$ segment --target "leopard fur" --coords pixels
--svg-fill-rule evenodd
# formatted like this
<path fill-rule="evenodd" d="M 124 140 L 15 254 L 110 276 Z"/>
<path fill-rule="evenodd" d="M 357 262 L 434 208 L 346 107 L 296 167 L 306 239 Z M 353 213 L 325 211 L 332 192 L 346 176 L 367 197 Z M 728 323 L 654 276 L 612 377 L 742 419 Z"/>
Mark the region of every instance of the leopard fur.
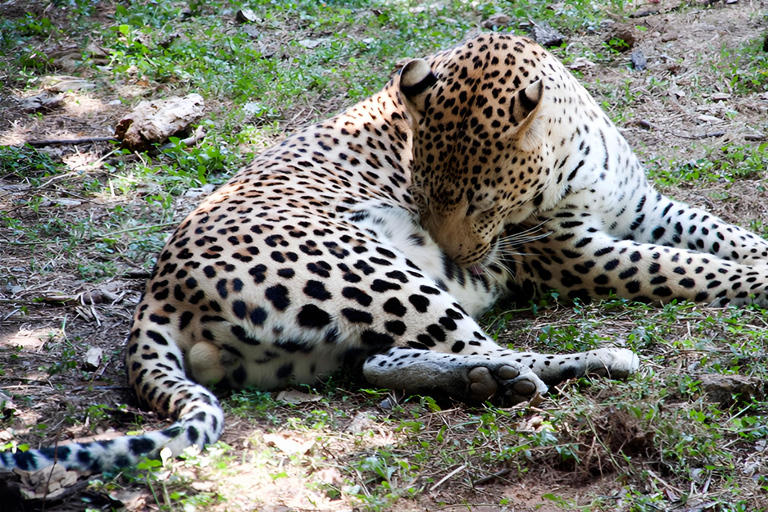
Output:
<path fill-rule="evenodd" d="M 144 406 L 177 421 L 165 430 L 93 443 L 0 454 L 0 466 L 33 469 L 57 461 L 72 469 L 95 471 L 129 466 L 168 447 L 174 456 L 190 445 L 206 446 L 219 438 L 224 425 L 223 411 L 208 385 L 273 389 L 299 383 L 313 384 L 340 367 L 360 368 L 366 380 L 377 386 L 446 396 L 472 403 L 491 399 L 505 404 L 527 400 L 564 379 L 591 373 L 624 378 L 638 369 L 638 356 L 624 348 L 603 348 L 580 354 L 548 355 L 513 351 L 497 345 L 473 320 L 502 296 L 533 296 L 551 288 L 572 299 L 616 296 L 661 303 L 676 298 L 718 304 L 766 303 L 766 242 L 753 234 L 656 193 L 621 134 L 572 75 L 549 53 L 525 38 L 490 33 L 423 60 L 412 61 L 377 94 L 333 118 L 297 132 L 259 156 L 199 205 L 180 225 L 161 253 L 136 311 L 127 344 L 128 380 Z"/>

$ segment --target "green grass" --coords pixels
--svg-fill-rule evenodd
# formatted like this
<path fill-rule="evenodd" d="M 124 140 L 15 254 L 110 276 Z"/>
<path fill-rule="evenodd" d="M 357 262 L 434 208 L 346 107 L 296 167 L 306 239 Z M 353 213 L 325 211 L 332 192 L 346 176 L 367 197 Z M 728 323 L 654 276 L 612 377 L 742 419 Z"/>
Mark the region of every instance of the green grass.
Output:
<path fill-rule="evenodd" d="M 764 177 L 768 168 L 768 144 L 739 144 L 730 143 L 708 148 L 702 158 L 682 163 L 678 162 L 661 163 L 656 161 L 651 162 L 647 167 L 648 176 L 657 184 L 663 186 L 700 185 L 709 183 L 726 182 L 730 183 L 740 179 L 754 179 Z M 765 187 L 761 183 L 758 187 Z"/>

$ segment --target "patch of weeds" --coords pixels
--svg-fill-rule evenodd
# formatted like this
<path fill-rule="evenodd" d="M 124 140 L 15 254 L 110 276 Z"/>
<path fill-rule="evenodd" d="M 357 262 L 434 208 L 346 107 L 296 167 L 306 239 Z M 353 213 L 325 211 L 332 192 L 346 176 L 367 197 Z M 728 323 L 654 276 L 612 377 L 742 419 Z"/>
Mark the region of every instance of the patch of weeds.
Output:
<path fill-rule="evenodd" d="M 719 182 L 724 180 L 730 182 L 740 179 L 752 179 L 762 177 L 768 167 L 768 142 L 757 145 L 749 144 L 739 145 L 730 143 L 725 145 L 707 149 L 705 157 L 685 162 L 681 164 L 673 161 L 666 165 L 658 160 L 651 160 L 647 165 L 647 175 L 658 185 L 664 187 L 674 187 L 684 185 L 696 185 Z M 756 186 L 762 189 L 765 185 L 758 183 Z"/>
<path fill-rule="evenodd" d="M 162 152 L 173 162 L 168 166 L 163 165 L 169 174 L 172 181 L 178 181 L 184 186 L 202 186 L 209 182 L 209 176 L 218 172 L 223 172 L 233 173 L 241 163 L 240 157 L 229 149 L 229 141 L 214 135 L 205 138 L 203 143 L 191 147 L 187 146 L 176 137 L 170 137 L 171 146 Z M 166 187 L 174 190 L 176 187 Z"/>
<path fill-rule="evenodd" d="M 754 92 L 764 92 L 768 84 L 768 52 L 763 51 L 763 38 L 750 41 L 732 49 L 723 44 L 720 50 L 720 59 L 715 65 L 716 71 L 721 72 L 730 89 L 742 94 Z"/>
<path fill-rule="evenodd" d="M 129 482 L 134 482 L 148 486 L 159 509 L 164 511 L 205 509 L 216 505 L 220 499 L 215 493 L 195 491 L 191 483 L 200 481 L 201 475 L 195 469 L 210 467 L 225 472 L 228 464 L 233 460 L 227 453 L 231 448 L 225 444 L 220 442 L 206 448 L 203 454 L 191 447 L 180 456 L 178 461 L 171 458 L 169 448 L 164 448 L 160 454 L 161 460 L 146 459 L 139 463 L 135 467 L 123 472 L 121 477 Z M 97 481 L 91 484 L 108 490 L 113 484 Z M 183 467 L 188 471 L 176 471 Z"/>
<path fill-rule="evenodd" d="M 357 484 L 346 490 L 351 497 L 356 498 L 371 510 L 385 510 L 395 501 L 402 497 L 413 497 L 423 489 L 414 485 L 419 474 L 419 465 L 409 461 L 408 457 L 385 450 L 376 450 L 372 455 L 351 463 L 351 467 L 358 476 Z"/>
<path fill-rule="evenodd" d="M 33 184 L 37 184 L 36 179 L 53 175 L 57 173 L 61 165 L 54 162 L 48 154 L 38 151 L 29 145 L 25 145 L 20 147 L 14 146 L 0 146 L 0 167 L 5 175 L 13 175 L 20 178 L 33 178 Z"/>
<path fill-rule="evenodd" d="M 718 170 L 723 177 L 730 179 L 738 179 L 757 178 L 761 177 L 768 168 L 768 143 L 763 143 L 759 145 L 738 145 L 730 143 L 719 148 L 717 152 L 713 151 L 707 156 L 716 162 Z"/>
<path fill-rule="evenodd" d="M 701 158 L 696 160 L 686 162 L 670 168 L 652 165 L 648 167 L 647 174 L 658 186 L 667 187 L 671 187 L 683 185 L 714 183 L 720 179 L 720 175 L 716 171 L 716 164 L 705 158 Z"/>
<path fill-rule="evenodd" d="M 57 353 L 56 362 L 47 368 L 40 368 L 52 376 L 61 373 L 68 373 L 77 368 L 78 360 L 78 352 L 75 346 L 69 340 L 65 339 L 60 343 L 58 341 L 59 337 L 57 334 L 51 333 L 45 343 L 47 350 L 56 350 L 61 346 L 61 350 Z"/>
<path fill-rule="evenodd" d="M 226 412 L 245 418 L 254 418 L 266 419 L 275 425 L 280 424 L 282 420 L 276 412 L 289 405 L 275 400 L 270 392 L 251 390 L 235 390 L 222 404 Z"/>

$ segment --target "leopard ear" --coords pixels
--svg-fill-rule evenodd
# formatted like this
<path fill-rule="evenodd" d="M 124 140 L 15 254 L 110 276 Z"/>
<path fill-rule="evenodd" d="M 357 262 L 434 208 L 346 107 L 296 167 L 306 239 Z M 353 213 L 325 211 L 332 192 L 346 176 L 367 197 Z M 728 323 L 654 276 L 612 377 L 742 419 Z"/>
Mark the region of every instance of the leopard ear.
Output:
<path fill-rule="evenodd" d="M 408 62 L 402 69 L 400 73 L 400 91 L 407 103 L 421 111 L 424 107 L 422 95 L 437 82 L 437 77 L 431 72 L 431 67 L 427 61 L 423 59 L 415 59 Z"/>
<path fill-rule="evenodd" d="M 538 113 L 544 93 L 543 81 L 537 80 L 525 88 L 517 92 L 510 102 L 509 110 L 510 120 L 515 127 L 515 136 L 521 149 L 525 151 L 532 151 L 541 145 L 543 135 L 542 132 L 543 128 L 542 121 L 538 119 Z"/>

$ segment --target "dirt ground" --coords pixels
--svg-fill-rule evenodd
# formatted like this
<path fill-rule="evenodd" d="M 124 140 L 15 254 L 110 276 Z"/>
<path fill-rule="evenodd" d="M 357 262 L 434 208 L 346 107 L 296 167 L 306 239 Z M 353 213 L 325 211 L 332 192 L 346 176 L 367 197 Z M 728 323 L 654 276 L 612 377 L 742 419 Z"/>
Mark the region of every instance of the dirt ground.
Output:
<path fill-rule="evenodd" d="M 72 273 L 67 253 L 40 258 L 46 252 L 40 241 L 25 241 L 7 221 L 0 226 L 0 394 L 14 397 L 0 414 L 0 444 L 14 440 L 37 448 L 71 440 L 105 439 L 137 428 L 153 431 L 168 424 L 136 407 L 131 391 L 125 386 L 122 347 L 147 274 L 146 262 L 117 257 L 115 277 L 95 284 Z M 765 138 L 768 98 L 766 91 L 736 96 L 728 83 L 714 83 L 718 73 L 710 73 L 723 43 L 730 47 L 766 35 L 765 2 L 743 1 L 681 8 L 677 1 L 635 5 L 634 11 L 652 10 L 657 13 L 634 19 L 635 49 L 642 50 L 648 61 L 648 71 L 630 73 L 587 61 L 573 66 L 611 115 L 624 112 L 617 125 L 648 164 L 693 161 L 706 155 L 708 147 Z M 534 467 L 523 477 L 500 475 L 481 485 L 466 484 L 479 477 L 462 473 L 413 500 L 399 500 L 394 510 L 452 510 L 439 503 L 476 503 L 465 510 L 562 511 L 561 507 L 540 498 L 550 492 L 579 504 L 583 496 L 617 496 L 620 487 L 610 473 L 604 476 Z M 81 195 L 59 184 L 85 173 L 85 166 L 102 158 L 111 149 L 107 143 L 96 143 L 73 146 L 51 146 L 42 149 L 70 166 L 69 176 L 55 175 L 36 188 L 0 170 L 0 211 L 24 226 L 42 224 L 48 215 L 99 221 L 113 204 L 110 198 Z M 131 88 L 143 95 L 148 92 L 140 84 L 123 84 L 124 89 L 65 99 L 62 108 L 40 115 L 30 115 L 21 108 L 21 91 L 0 88 L 0 145 L 17 145 L 31 140 L 109 136 L 128 107 L 111 101 Z M 293 477 L 270 480 L 251 465 L 233 463 L 237 475 L 219 490 L 228 496 L 230 509 L 247 508 L 247 494 L 277 504 L 272 510 L 345 510 L 348 505 L 310 491 Z M 754 177 L 729 184 L 718 182 L 662 188 L 665 193 L 709 210 L 731 222 L 747 226 L 750 220 L 768 221 L 768 198 L 763 188 L 766 180 Z M 275 428 L 270 420 L 245 421 L 230 413 L 222 441 L 238 449 L 248 444 L 253 435 Z M 156 510 L 150 491 L 133 481 L 120 491 L 119 498 L 130 510 Z M 0 16 L 12 16 L 45 8 L 53 13 L 57 7 L 9 2 L 0 4 Z M 350 389 L 349 399 L 332 402 L 352 419 L 366 400 Z M 569 44 L 599 49 L 606 31 L 595 34 L 568 35 Z M 43 506 L 48 511 L 82 510 L 85 506 L 76 498 Z M 548 316 L 520 318 L 521 324 L 538 326 L 564 318 L 555 312 Z M 325 449 L 356 452 L 348 438 L 331 439 Z M 178 221 L 200 198 L 182 198 L 175 206 Z M 695 93 L 709 84 L 721 93 L 717 100 Z M 32 196 L 42 197 L 41 208 L 35 212 L 24 206 Z M 382 444 L 397 438 L 382 426 L 377 436 Z M 101 357 L 89 366 L 84 362 L 89 349 L 100 351 Z M 462 411 L 447 415 L 451 422 L 461 421 Z M 529 339 L 516 339 L 523 346 L 536 339 L 533 329 Z M 294 438 L 305 441 L 306 433 L 293 433 Z M 88 491 L 103 500 L 105 491 Z M 618 331 L 628 332 L 632 326 L 617 326 Z M 507 506 L 497 505 L 505 497 L 510 500 Z M 663 85 L 648 87 L 653 78 Z M 54 237 L 66 238 L 69 233 L 54 233 Z"/>

